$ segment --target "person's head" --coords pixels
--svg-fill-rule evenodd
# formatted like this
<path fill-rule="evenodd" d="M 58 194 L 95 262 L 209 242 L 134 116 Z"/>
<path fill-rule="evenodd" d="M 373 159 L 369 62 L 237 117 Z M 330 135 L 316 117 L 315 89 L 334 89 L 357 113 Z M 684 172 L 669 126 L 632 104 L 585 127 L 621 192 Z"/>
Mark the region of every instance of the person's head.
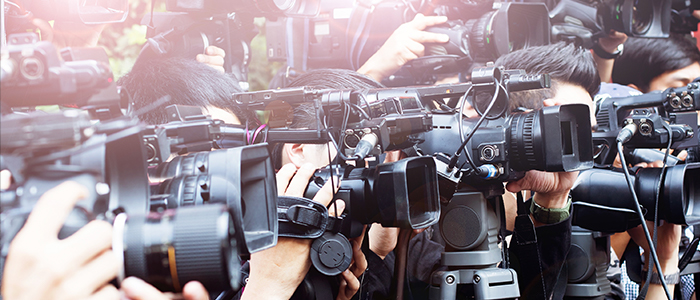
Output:
<path fill-rule="evenodd" d="M 515 109 L 521 107 L 529 109 L 539 109 L 545 106 L 551 106 L 578 103 L 588 105 L 591 111 L 591 121 L 595 122 L 593 115 L 594 111 L 593 96 L 597 93 L 600 86 L 600 79 L 595 61 L 589 51 L 571 44 L 561 42 L 554 44 L 534 47 L 518 50 L 500 57 L 495 63 L 496 66 L 503 66 L 506 70 L 521 69 L 530 75 L 548 73 L 551 77 L 551 88 L 523 91 L 510 93 L 511 109 Z"/>
<path fill-rule="evenodd" d="M 298 76 L 295 80 L 290 83 L 288 87 L 302 87 L 304 86 L 316 89 L 364 89 L 381 88 L 385 86 L 365 75 L 363 75 L 351 70 L 339 69 L 317 69 Z M 275 168 L 280 168 L 283 164 L 292 163 L 299 167 L 306 163 L 312 163 L 317 169 L 330 164 L 329 157 L 333 158 L 336 154 L 336 150 L 328 144 L 296 144 L 288 143 L 275 145 L 272 156 Z M 296 107 L 293 112 L 293 118 L 289 128 L 304 129 L 317 129 L 316 114 L 315 108 L 310 104 L 303 104 Z"/>
<path fill-rule="evenodd" d="M 204 64 L 193 60 L 175 57 L 167 58 L 139 59 L 130 72 L 119 79 L 118 84 L 125 88 L 131 99 L 133 112 L 153 103 L 166 96 L 170 96 L 170 100 L 138 116 L 140 120 L 151 125 L 166 123 L 168 119 L 165 113 L 165 107 L 173 104 L 195 106 L 203 108 L 205 113 L 210 115 L 215 119 L 220 119 L 228 123 L 238 124 L 249 119 L 248 114 L 234 105 L 230 98 L 232 94 L 242 91 L 235 80 L 230 76 L 223 74 Z"/>
<path fill-rule="evenodd" d="M 624 45 L 624 51 L 615 61 L 612 74 L 612 82 L 620 84 L 630 86 L 644 93 L 657 90 L 664 90 L 671 87 L 681 87 L 685 86 L 700 75 L 700 52 L 695 44 L 681 35 L 672 35 L 666 39 L 628 38 Z"/>

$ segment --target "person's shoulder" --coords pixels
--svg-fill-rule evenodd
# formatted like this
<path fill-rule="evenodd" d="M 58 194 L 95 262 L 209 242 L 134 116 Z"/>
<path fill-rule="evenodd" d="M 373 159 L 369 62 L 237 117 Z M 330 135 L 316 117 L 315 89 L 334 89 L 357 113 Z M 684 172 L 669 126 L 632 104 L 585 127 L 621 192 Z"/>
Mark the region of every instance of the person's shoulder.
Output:
<path fill-rule="evenodd" d="M 616 98 L 634 96 L 643 94 L 641 92 L 633 88 L 624 85 L 613 83 L 601 83 L 599 91 L 594 97 L 594 102 L 598 102 L 610 98 Z"/>

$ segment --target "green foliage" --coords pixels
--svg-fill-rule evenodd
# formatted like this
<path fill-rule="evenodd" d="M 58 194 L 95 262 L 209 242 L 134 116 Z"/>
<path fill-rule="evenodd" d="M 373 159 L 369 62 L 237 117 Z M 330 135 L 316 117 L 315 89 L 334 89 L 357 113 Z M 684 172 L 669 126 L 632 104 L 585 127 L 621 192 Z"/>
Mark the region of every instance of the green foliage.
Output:
<path fill-rule="evenodd" d="M 151 5 L 150 1 L 138 0 L 129 0 L 130 8 L 129 14 L 124 22 L 120 23 L 115 23 L 107 25 L 101 35 L 98 44 L 105 48 L 110 59 L 110 64 L 116 80 L 130 70 L 134 63 L 143 45 L 146 41 L 146 26 L 140 24 L 142 19 L 151 9 Z M 160 5 L 156 5 L 156 11 L 164 11 L 164 3 L 160 3 Z"/>
<path fill-rule="evenodd" d="M 249 67 L 249 72 L 248 83 L 249 81 L 251 91 L 262 90 L 268 89 L 269 82 L 272 78 L 284 64 L 279 62 L 274 62 L 270 63 L 267 58 L 266 38 L 265 31 L 265 18 L 256 18 L 254 21 L 259 30 L 259 34 L 251 41 L 251 61 Z"/>

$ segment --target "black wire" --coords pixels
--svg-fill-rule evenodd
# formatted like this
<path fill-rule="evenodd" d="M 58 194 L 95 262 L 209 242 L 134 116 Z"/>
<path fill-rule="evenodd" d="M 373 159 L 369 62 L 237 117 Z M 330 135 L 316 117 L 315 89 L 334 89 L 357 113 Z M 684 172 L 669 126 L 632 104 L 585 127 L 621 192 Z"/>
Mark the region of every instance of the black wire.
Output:
<path fill-rule="evenodd" d="M 641 223 L 647 242 L 649 246 L 651 256 L 655 265 L 656 265 L 660 280 L 666 294 L 669 300 L 672 300 L 663 274 L 661 269 L 659 259 L 658 261 L 658 256 L 647 226 L 645 220 L 636 192 L 632 183 L 631 178 L 629 174 L 627 164 L 623 152 L 623 146 L 621 141 L 617 141 L 617 151 L 620 158 L 623 169 L 623 173 L 627 182 L 628 187 L 633 197 L 635 204 L 636 211 L 641 221 Z"/>
<path fill-rule="evenodd" d="M 669 133 L 669 139 L 664 156 L 663 163 L 660 174 L 656 190 L 655 204 L 653 232 L 653 242 L 656 247 L 658 244 L 658 215 L 660 196 L 662 186 L 667 164 L 668 155 L 669 155 L 673 140 L 672 141 L 671 129 L 669 125 L 665 122 L 663 122 L 663 126 Z M 645 295 L 647 290 L 650 283 L 649 280 L 651 276 L 651 272 L 648 272 L 647 278 L 645 283 L 642 289 Z"/>
<path fill-rule="evenodd" d="M 454 155 L 458 157 L 465 148 L 467 144 L 482 123 L 490 112 L 494 105 L 499 94 L 500 89 L 500 85 L 497 80 L 494 79 L 495 87 L 496 90 L 485 112 L 481 116 L 472 130 L 464 140 Z M 471 85 L 469 89 L 465 95 L 461 105 L 460 112 L 459 120 L 460 138 L 463 138 L 462 130 L 463 118 L 462 113 L 464 105 L 468 96 L 467 94 L 471 89 Z M 474 164 L 468 151 L 466 151 L 466 155 L 467 161 L 474 170 L 478 169 L 475 164 Z"/>

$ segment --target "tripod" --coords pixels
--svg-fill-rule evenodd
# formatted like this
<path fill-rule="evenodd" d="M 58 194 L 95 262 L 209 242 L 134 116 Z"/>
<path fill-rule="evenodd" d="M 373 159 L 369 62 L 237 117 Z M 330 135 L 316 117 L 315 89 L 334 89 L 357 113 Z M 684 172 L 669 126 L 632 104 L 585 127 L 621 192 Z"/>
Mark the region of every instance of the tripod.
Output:
<path fill-rule="evenodd" d="M 446 249 L 442 256 L 442 265 L 448 267 L 448 271 L 437 271 L 432 274 L 430 293 L 430 299 L 458 299 L 458 287 L 463 286 L 469 293 L 473 293 L 474 299 L 513 299 L 520 296 L 516 272 L 512 269 L 499 268 L 498 264 L 503 261 L 502 251 L 498 246 L 498 238 L 503 203 L 500 195 L 488 199 L 480 192 L 470 187 L 459 189 L 442 212 L 440 222 L 440 229 L 442 236 L 446 243 Z"/>
<path fill-rule="evenodd" d="M 569 253 L 567 257 L 568 282 L 564 299 L 571 300 L 587 299 L 596 300 L 601 300 L 611 291 L 610 282 L 607 277 L 607 272 L 610 260 L 610 235 L 604 233 L 591 231 L 575 226 L 572 229 L 572 245 Z"/>

